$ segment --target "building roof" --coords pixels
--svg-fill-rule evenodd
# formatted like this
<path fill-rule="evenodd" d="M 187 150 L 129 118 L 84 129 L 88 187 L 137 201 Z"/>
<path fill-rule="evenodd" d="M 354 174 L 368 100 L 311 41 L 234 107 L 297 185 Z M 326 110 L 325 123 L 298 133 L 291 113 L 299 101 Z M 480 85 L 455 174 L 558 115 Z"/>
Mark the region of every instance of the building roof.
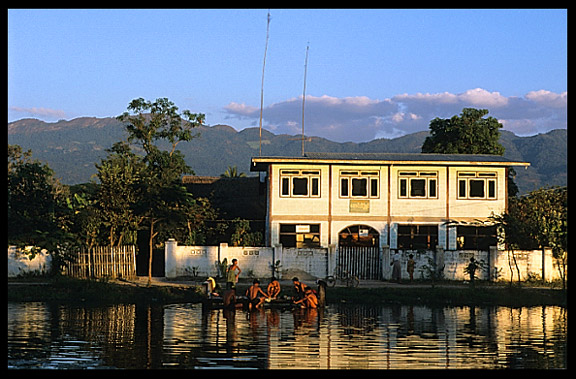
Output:
<path fill-rule="evenodd" d="M 182 183 L 185 184 L 211 184 L 221 179 L 221 177 L 211 176 L 205 176 L 187 175 L 183 175 L 182 179 Z"/>
<path fill-rule="evenodd" d="M 416 164 L 420 165 L 477 166 L 530 166 L 528 162 L 515 161 L 502 156 L 481 154 L 433 154 L 411 153 L 325 153 L 311 152 L 302 157 L 252 157 L 251 171 L 264 171 L 269 164 L 279 163 L 296 164 L 355 164 L 378 165 L 412 165 Z"/>

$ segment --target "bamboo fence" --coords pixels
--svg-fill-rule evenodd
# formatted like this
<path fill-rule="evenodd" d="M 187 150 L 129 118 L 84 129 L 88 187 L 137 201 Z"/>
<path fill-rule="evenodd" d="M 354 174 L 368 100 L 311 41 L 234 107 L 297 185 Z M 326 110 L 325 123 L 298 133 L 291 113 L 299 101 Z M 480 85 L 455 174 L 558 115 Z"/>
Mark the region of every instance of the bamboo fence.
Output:
<path fill-rule="evenodd" d="M 114 247 L 106 246 L 99 246 L 79 251 L 76 257 L 64 266 L 64 274 L 76 278 L 121 278 L 128 279 L 136 277 L 135 246 L 132 245 L 128 246 L 118 246 Z"/>

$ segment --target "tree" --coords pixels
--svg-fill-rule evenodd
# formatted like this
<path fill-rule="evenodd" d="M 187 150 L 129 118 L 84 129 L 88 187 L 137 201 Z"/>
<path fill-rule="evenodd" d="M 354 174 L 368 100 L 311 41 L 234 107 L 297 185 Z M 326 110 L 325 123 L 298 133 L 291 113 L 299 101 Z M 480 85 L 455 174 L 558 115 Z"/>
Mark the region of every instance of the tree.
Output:
<path fill-rule="evenodd" d="M 54 173 L 49 166 L 31 158 L 31 150 L 23 153 L 20 146 L 14 145 L 8 145 L 8 242 L 21 247 L 29 245 L 33 246 L 31 253 L 32 257 L 42 249 L 46 249 L 52 258 L 52 273 L 59 273 L 61 265 L 74 250 L 70 248 L 77 245 L 77 240 L 71 231 L 75 212 L 68 188 L 60 184 L 54 177 Z"/>
<path fill-rule="evenodd" d="M 142 158 L 133 153 L 126 142 L 118 142 L 108 149 L 109 156 L 96 165 L 98 178 L 100 183 L 94 203 L 103 223 L 108 229 L 108 240 L 110 246 L 120 246 L 127 243 L 132 244 L 136 243 L 136 232 L 142 219 L 135 212 L 135 206 L 139 198 L 138 186 L 141 180 L 141 174 L 145 168 Z"/>
<path fill-rule="evenodd" d="M 183 242 L 187 245 L 205 245 L 210 238 L 210 234 L 216 232 L 214 229 L 207 226 L 207 221 L 217 219 L 218 215 L 216 209 L 213 208 L 209 200 L 206 198 L 199 197 L 191 200 L 183 210 L 185 227 L 177 230 L 173 237 Z"/>
<path fill-rule="evenodd" d="M 530 232 L 533 241 L 542 251 L 543 258 L 545 248 L 551 248 L 554 257 L 557 263 L 564 289 L 565 287 L 567 260 L 567 242 L 568 238 L 567 227 L 567 187 L 552 187 L 539 189 L 531 192 L 522 198 L 528 209 L 526 214 Z"/>
<path fill-rule="evenodd" d="M 454 116 L 449 119 L 434 118 L 430 123 L 430 136 L 426 138 L 422 147 L 422 153 L 459 154 L 480 154 L 503 155 L 505 149 L 499 142 L 501 124 L 494 117 L 482 118 L 490 112 L 485 109 L 464 108 L 459 116 Z"/>
<path fill-rule="evenodd" d="M 178 144 L 183 141 L 189 141 L 198 136 L 200 134 L 193 134 L 193 128 L 197 127 L 203 124 L 205 119 L 205 115 L 200 113 L 192 113 L 188 110 L 184 110 L 181 116 L 178 112 L 178 108 L 170 101 L 166 98 L 159 98 L 155 102 L 147 101 L 142 98 L 138 98 L 131 101 L 127 108 L 131 112 L 125 112 L 117 118 L 125 124 L 125 128 L 129 134 L 128 141 L 139 143 L 144 149 L 146 154 L 150 154 L 156 147 L 155 142 L 160 139 L 167 139 L 171 144 L 170 157 L 174 152 Z"/>
<path fill-rule="evenodd" d="M 186 189 L 180 182 L 180 174 L 175 175 L 176 172 L 181 171 L 182 162 L 178 162 L 183 159 L 181 155 L 176 156 L 180 158 L 176 161 L 166 159 L 167 152 L 157 151 L 154 156 L 146 159 L 148 163 L 146 168 L 143 173 L 142 179 L 139 185 L 139 191 L 141 195 L 136 207 L 136 214 L 140 215 L 147 224 L 149 231 L 149 260 L 148 283 L 151 284 L 152 268 L 152 261 L 154 245 L 154 239 L 162 232 L 170 228 L 183 222 L 184 213 L 187 208 L 191 198 Z M 167 178 L 176 176 L 178 178 L 171 180 Z"/>
<path fill-rule="evenodd" d="M 221 175 L 222 178 L 235 178 L 246 177 L 246 174 L 243 172 L 238 172 L 237 166 L 228 166 L 227 170 L 222 174 Z"/>
<path fill-rule="evenodd" d="M 519 283 L 521 279 L 519 268 L 514 254 L 514 250 L 527 249 L 532 249 L 535 247 L 531 243 L 530 232 L 528 229 L 529 224 L 525 220 L 528 211 L 525 204 L 519 199 L 514 197 L 509 199 L 509 204 L 508 211 L 501 215 L 494 215 L 489 218 L 497 225 L 499 243 L 505 244 L 508 252 L 508 262 L 511 274 L 510 283 L 512 286 L 514 273 L 513 268 L 513 264 L 516 269 Z"/>
<path fill-rule="evenodd" d="M 41 242 L 43 232 L 56 233 L 59 228 L 56 222 L 56 211 L 57 203 L 54 174 L 50 167 L 38 161 L 31 159 L 31 150 L 23 153 L 20 146 L 15 145 L 9 146 L 8 153 L 8 235 L 10 243 L 35 245 Z"/>
<path fill-rule="evenodd" d="M 238 218 L 232 220 L 232 230 L 233 232 L 230 239 L 232 246 L 259 246 L 262 242 L 262 234 L 259 232 L 252 232 L 251 230 L 249 221 Z"/>
<path fill-rule="evenodd" d="M 434 118 L 430 123 L 430 136 L 426 137 L 421 150 L 422 153 L 455 154 L 479 154 L 500 155 L 504 154 L 505 148 L 499 143 L 501 123 L 493 117 L 481 118 L 490 112 L 485 109 L 464 108 L 459 116 L 454 116 L 449 119 Z M 518 188 L 514 181 L 514 177 L 516 173 L 513 168 L 508 168 L 508 196 L 512 197 L 516 196 L 518 192 Z"/>
<path fill-rule="evenodd" d="M 102 236 L 102 224 L 103 226 L 102 214 L 96 205 L 95 198 L 100 186 L 93 182 L 89 182 L 70 186 L 70 196 L 67 200 L 67 204 L 74 214 L 73 221 L 71 225 L 71 231 L 76 237 L 80 245 L 84 245 L 88 250 L 100 243 Z"/>
<path fill-rule="evenodd" d="M 503 231 L 502 237 L 509 249 L 541 249 L 543 253 L 545 248 L 551 248 L 563 283 L 563 289 L 565 285 L 567 262 L 567 187 L 554 187 L 536 190 L 516 199 L 511 199 L 508 211 L 501 215 L 491 217 Z"/>
<path fill-rule="evenodd" d="M 145 167 L 141 172 L 141 178 L 137 186 L 140 196 L 135 212 L 146 221 L 149 229 L 149 261 L 148 284 L 151 283 L 154 240 L 160 231 L 159 227 L 163 221 L 167 226 L 183 214 L 191 198 L 181 183 L 181 174 L 194 172 L 186 165 L 183 155 L 176 148 L 181 141 L 189 141 L 198 135 L 193 133 L 193 129 L 201 125 L 205 118 L 204 114 L 194 114 L 187 110 L 179 114 L 178 109 L 172 102 L 165 98 L 160 98 L 153 102 L 140 98 L 132 101 L 127 107 L 128 111 L 117 118 L 124 123 L 128 134 L 128 141 L 133 142 L 141 146 L 145 154 L 143 161 Z M 170 151 L 162 151 L 159 144 L 160 140 L 167 140 L 170 144 Z"/>

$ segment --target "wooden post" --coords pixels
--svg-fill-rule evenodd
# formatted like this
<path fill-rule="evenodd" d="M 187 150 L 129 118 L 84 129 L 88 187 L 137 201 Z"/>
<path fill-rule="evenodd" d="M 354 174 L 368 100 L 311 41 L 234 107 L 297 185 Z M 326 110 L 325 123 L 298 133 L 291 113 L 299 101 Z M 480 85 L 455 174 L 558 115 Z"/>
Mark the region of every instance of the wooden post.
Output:
<path fill-rule="evenodd" d="M 90 278 L 93 276 L 91 260 L 92 250 L 93 249 L 90 248 L 86 249 L 88 263 L 87 272 L 87 277 Z"/>

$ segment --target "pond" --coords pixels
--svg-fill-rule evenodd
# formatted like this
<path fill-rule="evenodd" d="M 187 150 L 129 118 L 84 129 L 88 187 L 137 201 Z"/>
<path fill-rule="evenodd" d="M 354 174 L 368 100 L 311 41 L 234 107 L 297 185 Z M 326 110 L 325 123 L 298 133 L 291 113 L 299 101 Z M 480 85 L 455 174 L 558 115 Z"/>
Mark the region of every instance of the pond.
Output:
<path fill-rule="evenodd" d="M 8 303 L 8 368 L 72 369 L 93 368 L 159 369 L 164 368 L 347 369 L 372 369 L 567 368 L 567 308 L 553 306 L 513 308 L 499 306 L 466 307 L 388 306 L 372 305 L 352 306 L 334 304 L 318 310 L 284 310 L 266 309 L 254 312 L 213 310 L 203 312 L 201 305 L 188 303 L 163 305 L 121 304 L 105 306 L 64 305 L 31 303 Z"/>

